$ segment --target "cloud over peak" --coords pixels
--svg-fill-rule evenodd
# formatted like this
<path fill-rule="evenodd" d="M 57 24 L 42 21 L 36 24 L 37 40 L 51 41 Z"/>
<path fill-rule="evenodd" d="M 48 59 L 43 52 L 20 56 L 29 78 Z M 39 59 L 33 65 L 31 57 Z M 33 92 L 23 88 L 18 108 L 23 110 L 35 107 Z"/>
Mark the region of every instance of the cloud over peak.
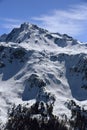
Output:
<path fill-rule="evenodd" d="M 75 36 L 78 35 L 85 30 L 86 27 L 87 29 L 87 4 L 79 4 L 81 5 L 70 6 L 70 8 L 66 10 L 53 10 L 51 14 L 41 15 L 43 16 L 38 17 L 34 17 L 33 20 L 38 21 L 40 21 L 41 24 L 39 25 L 53 32 L 67 33 L 67 34 Z"/>

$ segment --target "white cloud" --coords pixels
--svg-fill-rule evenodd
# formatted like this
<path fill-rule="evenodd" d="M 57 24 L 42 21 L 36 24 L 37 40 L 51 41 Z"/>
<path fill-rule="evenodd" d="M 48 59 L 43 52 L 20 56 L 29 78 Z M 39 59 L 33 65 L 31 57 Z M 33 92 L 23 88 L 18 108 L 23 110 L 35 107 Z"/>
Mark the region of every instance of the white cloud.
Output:
<path fill-rule="evenodd" d="M 19 27 L 20 25 L 23 21 L 18 19 L 8 18 L 0 18 L 1 24 L 0 23 L 0 28 L 10 30 L 16 27 Z"/>
<path fill-rule="evenodd" d="M 7 22 L 18 23 L 22 22 L 22 20 L 10 18 L 4 18 L 3 20 Z"/>
<path fill-rule="evenodd" d="M 6 24 L 2 24 L 2 28 L 10 29 L 14 28 L 19 27 L 19 24 L 11 24 L 13 23 L 9 24 L 10 23 Z"/>
<path fill-rule="evenodd" d="M 65 10 L 54 10 L 52 13 L 40 16 L 41 17 L 36 17 L 32 18 L 33 20 L 40 21 L 41 25 L 40 23 L 40 26 L 45 28 L 53 32 L 67 33 L 67 34 L 75 36 L 80 35 L 87 27 L 87 4 L 85 3 L 86 4 L 79 5 L 72 7 L 72 5 L 69 9 Z"/>

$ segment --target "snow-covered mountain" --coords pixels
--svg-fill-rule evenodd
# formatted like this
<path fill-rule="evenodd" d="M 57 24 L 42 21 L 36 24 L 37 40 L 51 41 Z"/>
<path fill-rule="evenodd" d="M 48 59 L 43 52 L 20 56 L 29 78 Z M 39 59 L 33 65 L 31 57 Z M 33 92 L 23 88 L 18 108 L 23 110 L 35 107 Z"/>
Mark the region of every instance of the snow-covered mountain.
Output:
<path fill-rule="evenodd" d="M 53 110 L 54 114 L 60 116 L 64 114 L 66 114 L 69 118 L 71 114 L 71 111 L 67 108 L 66 103 L 70 100 L 75 100 L 79 105 L 84 107 L 85 109 L 87 106 L 87 45 L 83 43 L 83 44 L 69 36 L 65 34 L 54 33 L 50 33 L 50 32 L 44 29 L 40 28 L 35 25 L 27 23 L 24 23 L 18 28 L 13 29 L 9 34 L 5 34 L 0 37 L 0 119 L 3 123 L 6 121 L 7 117 L 7 112 L 11 105 L 15 103 L 16 105 L 19 104 L 24 104 L 28 102 L 31 104 L 36 101 L 34 100 L 41 101 L 52 103 L 54 105 Z"/>

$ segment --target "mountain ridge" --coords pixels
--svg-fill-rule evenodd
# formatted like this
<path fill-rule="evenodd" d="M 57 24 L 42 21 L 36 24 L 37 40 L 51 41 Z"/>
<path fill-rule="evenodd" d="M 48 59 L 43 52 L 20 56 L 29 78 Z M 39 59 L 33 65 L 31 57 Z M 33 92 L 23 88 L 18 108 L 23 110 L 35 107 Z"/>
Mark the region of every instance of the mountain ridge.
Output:
<path fill-rule="evenodd" d="M 55 44 L 56 44 L 60 42 L 60 44 L 64 42 L 65 43 L 67 41 L 72 42 L 72 44 L 74 44 L 78 43 L 78 41 L 74 39 L 70 36 L 69 36 L 66 34 L 53 33 L 49 33 L 46 29 L 40 28 L 36 25 L 28 23 L 29 22 L 26 22 L 22 24 L 21 25 L 19 28 L 14 28 L 9 34 L 5 34 L 1 35 L 0 40 L 2 42 L 16 42 L 14 43 L 28 42 L 29 38 L 30 39 L 32 33 L 33 35 L 33 38 L 35 38 L 34 35 L 36 35 L 36 33 L 40 35 L 41 34 L 43 34 L 43 36 L 49 38 L 47 39 L 52 40 L 54 37 L 55 42 L 54 40 Z M 65 44 L 64 46 L 66 46 Z"/>

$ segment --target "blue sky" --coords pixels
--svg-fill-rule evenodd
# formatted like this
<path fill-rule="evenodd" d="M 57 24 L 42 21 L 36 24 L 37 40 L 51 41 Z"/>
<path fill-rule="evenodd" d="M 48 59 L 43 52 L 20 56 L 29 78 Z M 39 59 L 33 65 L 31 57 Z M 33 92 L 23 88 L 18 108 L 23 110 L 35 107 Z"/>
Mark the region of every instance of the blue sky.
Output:
<path fill-rule="evenodd" d="M 72 36 L 77 39 L 84 42 L 87 42 L 87 21 L 87 0 L 48 0 L 0 0 L 0 35 L 4 33 L 6 33 L 10 32 L 12 28 L 17 27 L 22 23 L 24 22 L 28 22 L 33 23 L 39 25 L 39 26 L 47 29 L 52 32 L 66 33 L 71 36 Z"/>

